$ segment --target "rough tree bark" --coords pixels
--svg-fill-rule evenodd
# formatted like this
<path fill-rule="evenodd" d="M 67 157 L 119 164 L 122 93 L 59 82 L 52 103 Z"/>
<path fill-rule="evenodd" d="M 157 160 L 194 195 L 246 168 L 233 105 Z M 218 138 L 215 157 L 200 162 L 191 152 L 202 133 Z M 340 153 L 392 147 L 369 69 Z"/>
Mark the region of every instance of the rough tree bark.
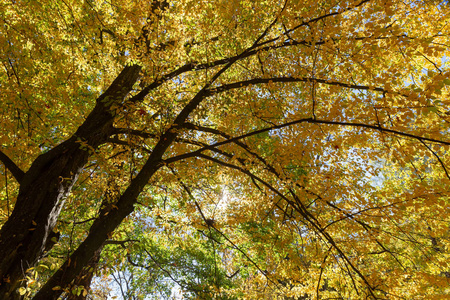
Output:
<path fill-rule="evenodd" d="M 178 131 L 183 125 L 191 112 L 196 109 L 203 99 L 212 95 L 210 88 L 212 83 L 224 72 L 237 61 L 257 53 L 255 49 L 259 38 L 252 47 L 231 58 L 217 60 L 213 63 L 199 64 L 188 63 L 162 76 L 144 88 L 136 95 L 128 99 L 126 97 L 138 79 L 142 67 L 136 66 L 126 66 L 111 85 L 96 101 L 96 105 L 85 121 L 72 137 L 36 159 L 26 173 L 14 167 L 8 168 L 18 174 L 16 178 L 20 184 L 19 194 L 13 213 L 0 231 L 0 257 L 4 257 L 0 265 L 0 299 L 20 299 L 15 291 L 20 285 L 26 269 L 34 265 L 42 255 L 64 203 L 65 196 L 70 192 L 80 173 L 93 151 L 115 133 L 113 123 L 116 109 L 126 102 L 135 103 L 140 101 L 152 90 L 158 87 L 166 81 L 190 70 L 199 70 L 214 66 L 224 65 L 183 108 L 168 129 L 163 133 L 143 167 L 119 198 L 114 208 L 108 214 L 100 215 L 93 223 L 86 238 L 67 260 L 35 295 L 33 299 L 57 299 L 63 292 L 63 288 L 70 286 L 88 264 L 112 233 L 133 210 L 138 197 L 152 176 L 164 165 L 163 156 L 178 135 Z M 10 162 L 9 158 L 3 158 L 3 162 Z M 110 109 L 113 104 L 115 109 Z"/>
<path fill-rule="evenodd" d="M 64 198 L 70 191 L 92 151 L 105 142 L 113 132 L 114 113 L 110 108 L 112 104 L 121 104 L 139 77 L 140 66 L 129 66 L 124 69 L 105 92 L 98 98 L 94 109 L 72 137 L 48 152 L 38 157 L 20 181 L 19 195 L 12 215 L 0 231 L 0 255 L 9 258 L 2 261 L 0 268 L 0 277 L 2 281 L 0 288 L 0 299 L 20 299 L 15 290 L 20 286 L 24 270 L 34 265 L 42 254 L 64 202 Z M 178 124 L 183 124 L 188 116 L 208 94 L 208 83 L 184 108 L 174 121 L 172 126 L 162 136 L 139 173 L 120 197 L 115 208 L 107 214 L 101 215 L 96 219 L 90 229 L 87 237 L 71 256 L 37 293 L 33 299 L 57 299 L 64 289 L 53 289 L 57 287 L 67 287 L 73 282 L 115 229 L 133 210 L 137 198 L 151 177 L 164 164 L 162 158 L 167 149 L 177 137 Z M 244 52 L 228 61 L 221 61 L 217 64 L 228 64 L 212 78 L 212 82 L 236 61 L 245 56 Z M 129 101 L 135 101 L 164 82 L 161 80 L 150 85 Z M 189 69 L 195 69 L 191 64 L 178 68 L 163 79 L 167 80 Z M 196 68 L 203 68 L 202 64 Z"/>
<path fill-rule="evenodd" d="M 24 273 L 28 268 L 33 266 L 42 255 L 44 250 L 64 203 L 64 199 L 70 191 L 83 167 L 87 162 L 89 157 L 96 148 L 105 142 L 110 135 L 115 114 L 111 109 L 112 104 L 121 105 L 139 77 L 140 66 L 127 66 L 117 77 L 110 86 L 96 101 L 96 105 L 85 121 L 69 139 L 37 158 L 25 173 L 15 169 L 20 186 L 16 204 L 11 215 L 0 231 L 0 255 L 2 259 L 0 265 L 0 299 L 14 299 L 20 297 L 14 292 L 20 284 Z"/>
<path fill-rule="evenodd" d="M 117 202 L 115 207 L 107 214 L 100 215 L 93 223 L 86 238 L 68 259 L 46 283 L 32 299 L 39 300 L 57 299 L 63 291 L 59 289 L 55 291 L 54 287 L 59 286 L 64 287 L 69 285 L 83 269 L 110 235 L 133 210 L 138 197 L 152 176 L 164 165 L 163 156 L 178 135 L 178 131 L 180 124 L 184 124 L 190 113 L 195 110 L 202 100 L 208 96 L 208 89 L 212 83 L 236 61 L 245 56 L 246 52 L 235 57 L 213 76 L 209 83 L 204 86 L 181 111 L 175 119 L 172 124 L 160 138 L 146 162 L 136 177 L 132 179 L 128 187 L 122 194 Z M 153 85 L 149 85 L 142 93 L 147 93 Z M 171 74 L 176 74 L 185 67 L 181 67 L 176 71 Z"/>

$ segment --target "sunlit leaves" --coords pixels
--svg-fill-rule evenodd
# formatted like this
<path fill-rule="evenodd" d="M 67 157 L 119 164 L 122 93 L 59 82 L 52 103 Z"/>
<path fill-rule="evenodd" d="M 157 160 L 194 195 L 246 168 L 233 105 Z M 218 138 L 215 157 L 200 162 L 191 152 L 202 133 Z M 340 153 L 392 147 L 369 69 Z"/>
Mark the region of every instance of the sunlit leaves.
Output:
<path fill-rule="evenodd" d="M 171 296 L 173 286 L 179 288 L 188 299 L 293 297 L 361 299 L 367 297 L 430 299 L 448 294 L 449 247 L 448 152 L 450 71 L 448 65 L 449 7 L 429 1 L 86 1 L 2 1 L 0 11 L 1 101 L 0 142 L 3 150 L 25 171 L 37 157 L 73 135 L 92 110 L 99 95 L 104 92 L 125 65 L 138 64 L 143 72 L 127 99 L 103 101 L 114 117 L 106 142 L 95 149 L 80 139 L 79 146 L 91 156 L 66 201 L 56 229 L 63 234 L 18 294 L 32 294 L 85 239 L 94 220 L 116 207 L 115 202 L 137 177 L 156 148 L 173 131 L 177 135 L 155 164 L 159 168 L 134 203 L 135 209 L 107 239 L 95 274 L 110 281 L 130 280 L 124 297 Z M 0 222 L 7 220 L 19 187 L 2 168 Z M 179 125 L 173 121 L 198 98 L 198 103 Z M 80 296 L 88 291 L 79 285 L 66 290 Z M 215 77 L 225 65 L 227 70 Z"/>

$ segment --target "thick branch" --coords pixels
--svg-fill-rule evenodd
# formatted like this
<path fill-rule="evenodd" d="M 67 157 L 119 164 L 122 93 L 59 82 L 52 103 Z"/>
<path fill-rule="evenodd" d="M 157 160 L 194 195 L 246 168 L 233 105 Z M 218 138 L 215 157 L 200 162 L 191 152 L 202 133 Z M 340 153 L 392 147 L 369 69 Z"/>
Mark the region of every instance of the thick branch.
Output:
<path fill-rule="evenodd" d="M 14 177 L 19 183 L 20 184 L 25 173 L 4 153 L 1 150 L 0 153 L 0 160 L 12 174 Z"/>
<path fill-rule="evenodd" d="M 186 72 L 213 68 L 218 66 L 223 65 L 250 57 L 262 52 L 282 48 L 302 45 L 309 47 L 313 46 L 313 42 L 304 40 L 298 41 L 289 40 L 279 43 L 280 44 L 269 45 L 262 47 L 263 45 L 274 42 L 280 39 L 282 37 L 278 37 L 269 41 L 265 41 L 259 44 L 255 44 L 251 48 L 244 52 L 231 57 L 216 60 L 211 62 L 205 63 L 192 62 L 184 65 L 171 72 L 168 73 L 156 79 L 136 95 L 129 100 L 134 103 L 142 101 L 150 92 L 160 86 L 164 83 Z M 404 34 L 399 36 L 371 37 L 357 37 L 351 40 L 356 41 L 362 41 L 370 38 L 377 40 L 381 40 L 393 38 L 406 38 Z M 328 42 L 330 40 L 319 40 L 314 42 L 314 46 L 322 45 Z M 323 80 L 323 83 L 333 84 L 334 82 Z M 366 88 L 362 85 L 362 89 L 371 89 L 368 87 Z M 213 88 L 208 91 L 213 93 Z M 314 79 L 318 82 L 321 79 Z M 383 88 L 377 91 L 384 91 Z M 349 85 L 345 87 L 352 87 Z M 264 83 L 263 81 L 258 83 Z M 307 81 L 306 79 L 302 81 Z"/>
<path fill-rule="evenodd" d="M 11 298 L 16 288 L 22 283 L 23 271 L 23 266 L 32 266 L 43 253 L 51 232 L 57 221 L 67 195 L 71 190 L 81 171 L 96 148 L 107 140 L 114 118 L 114 113 L 111 109 L 112 103 L 121 105 L 137 80 L 141 67 L 137 66 L 126 66 L 107 89 L 97 100 L 94 108 L 72 137 L 45 153 L 38 156 L 20 181 L 20 187 L 15 206 L 11 215 L 0 231 L 0 259 L 0 298 Z"/>
<path fill-rule="evenodd" d="M 56 286 L 61 286 L 65 287 L 69 285 L 75 277 L 89 261 L 94 254 L 102 245 L 108 237 L 133 210 L 138 197 L 150 179 L 162 165 L 162 158 L 166 151 L 177 137 L 179 133 L 176 130 L 178 124 L 183 124 L 189 115 L 200 103 L 205 97 L 205 90 L 239 58 L 234 61 L 230 62 L 214 75 L 210 81 L 192 99 L 182 110 L 176 118 L 173 126 L 168 129 L 161 137 L 141 170 L 118 200 L 115 207 L 107 214 L 101 216 L 95 220 L 88 235 L 84 241 L 71 256 L 51 278 L 47 282 L 34 297 L 35 300 L 42 299 L 56 299 L 60 294 L 62 290 L 52 290 Z"/>

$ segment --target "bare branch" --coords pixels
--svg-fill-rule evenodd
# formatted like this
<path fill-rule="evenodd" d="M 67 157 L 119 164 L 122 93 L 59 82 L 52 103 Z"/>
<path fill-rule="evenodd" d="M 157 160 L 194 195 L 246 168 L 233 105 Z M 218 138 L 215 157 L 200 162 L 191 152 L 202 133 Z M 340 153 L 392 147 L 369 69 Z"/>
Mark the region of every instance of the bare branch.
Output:
<path fill-rule="evenodd" d="M 195 151 L 177 156 L 166 159 L 164 163 L 172 163 L 176 161 L 181 160 L 192 157 L 199 156 L 203 151 L 210 150 L 223 145 L 236 142 L 245 138 L 262 133 L 269 131 L 286 127 L 301 123 L 308 122 L 312 120 L 311 118 L 307 118 L 298 120 L 279 125 L 275 125 L 270 127 L 258 130 L 242 135 L 232 138 L 227 139 L 227 140 L 215 143 L 216 144 L 209 145 Z"/>

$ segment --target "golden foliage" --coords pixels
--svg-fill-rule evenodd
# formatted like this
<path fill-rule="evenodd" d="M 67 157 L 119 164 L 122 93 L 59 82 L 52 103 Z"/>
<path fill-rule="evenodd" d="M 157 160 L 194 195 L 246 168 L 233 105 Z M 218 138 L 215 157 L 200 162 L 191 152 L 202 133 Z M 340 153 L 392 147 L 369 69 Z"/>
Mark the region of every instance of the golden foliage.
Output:
<path fill-rule="evenodd" d="M 115 120 L 110 135 L 98 148 L 80 140 L 80 146 L 91 154 L 61 212 L 56 228 L 63 237 L 41 264 L 55 268 L 81 244 L 88 234 L 93 220 L 101 216 L 102 200 L 114 177 L 116 199 L 131 189 L 133 181 L 149 168 L 149 162 L 161 147 L 166 147 L 154 163 L 158 168 L 133 202 L 134 210 L 108 239 L 126 242 L 108 245 L 103 251 L 101 268 L 106 276 L 120 270 L 132 270 L 142 277 L 151 276 L 129 263 L 134 259 L 168 280 L 178 281 L 187 298 L 300 299 L 443 299 L 450 294 L 449 164 L 450 68 L 448 64 L 450 41 L 450 8 L 445 1 L 314 0 L 209 1 L 125 1 L 121 0 L 21 1 L 0 0 L 0 88 L 0 150 L 26 171 L 39 156 L 72 136 L 94 108 L 97 100 L 126 65 L 140 65 L 142 75 L 128 96 L 121 101 L 108 103 Z M 14 207 L 19 185 L 4 168 L 2 172 L 0 224 L 5 223 Z M 135 294 L 157 296 L 158 278 L 150 282 L 136 281 Z M 53 273 L 39 268 L 41 283 Z M 35 280 L 22 293 L 39 290 Z M 203 271 L 202 261 L 211 265 Z"/>

